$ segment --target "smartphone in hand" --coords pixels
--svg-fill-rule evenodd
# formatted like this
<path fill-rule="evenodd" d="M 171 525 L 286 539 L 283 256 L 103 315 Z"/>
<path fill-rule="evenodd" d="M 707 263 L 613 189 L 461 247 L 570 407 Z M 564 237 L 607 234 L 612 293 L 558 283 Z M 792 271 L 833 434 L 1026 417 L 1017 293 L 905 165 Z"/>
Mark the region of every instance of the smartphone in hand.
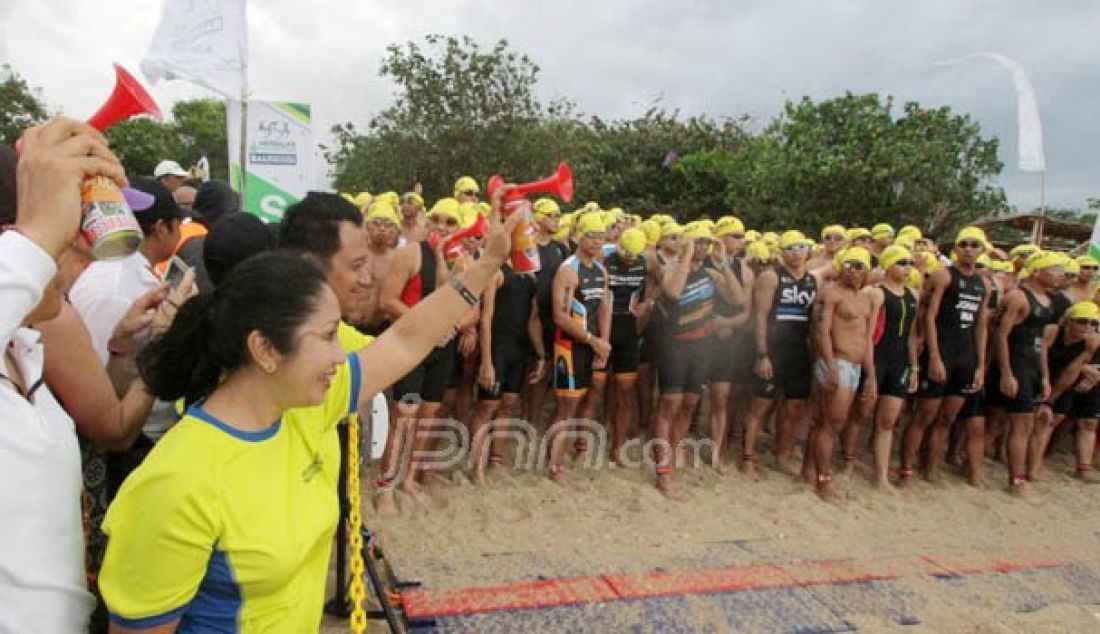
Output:
<path fill-rule="evenodd" d="M 192 268 L 176 255 L 170 259 L 168 268 L 165 275 L 165 279 L 172 290 L 176 290 L 182 281 L 187 272 Z"/>

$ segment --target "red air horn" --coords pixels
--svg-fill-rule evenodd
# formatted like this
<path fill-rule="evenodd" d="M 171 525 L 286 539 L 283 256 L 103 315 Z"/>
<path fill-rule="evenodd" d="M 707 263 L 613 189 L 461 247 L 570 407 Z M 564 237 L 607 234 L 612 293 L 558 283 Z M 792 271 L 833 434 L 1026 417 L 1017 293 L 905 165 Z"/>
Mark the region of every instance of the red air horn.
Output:
<path fill-rule="evenodd" d="M 138 115 L 146 114 L 158 119 L 162 117 L 162 113 L 157 104 L 140 83 L 126 70 L 118 64 L 114 64 L 116 75 L 116 83 L 111 95 L 95 114 L 87 120 L 88 124 L 101 132 L 115 124 Z"/>
<path fill-rule="evenodd" d="M 505 202 L 511 202 L 525 197 L 530 194 L 545 193 L 551 194 L 567 202 L 571 202 L 573 195 L 573 180 L 571 170 L 567 163 L 561 161 L 555 174 L 538 181 L 518 185 L 505 196 Z M 495 175 L 488 181 L 487 190 L 490 198 L 497 189 L 505 183 L 501 175 Z"/>
<path fill-rule="evenodd" d="M 459 257 L 464 251 L 461 241 L 472 238 L 484 237 L 488 232 L 488 225 L 484 216 L 478 214 L 477 220 L 468 228 L 461 230 L 450 236 L 444 241 L 443 248 L 445 259 L 453 261 Z"/>
<path fill-rule="evenodd" d="M 551 194 L 567 202 L 571 202 L 573 195 L 573 180 L 571 170 L 567 163 L 561 161 L 555 174 L 541 180 L 519 185 L 505 194 L 502 214 L 506 217 L 518 211 L 525 214 L 524 218 L 515 228 L 512 238 L 511 266 L 516 273 L 536 273 L 541 267 L 537 246 L 534 240 L 535 229 L 532 221 L 530 203 L 525 199 L 527 195 L 539 193 Z M 501 175 L 495 175 L 488 181 L 487 192 L 490 197 L 505 183 Z"/>

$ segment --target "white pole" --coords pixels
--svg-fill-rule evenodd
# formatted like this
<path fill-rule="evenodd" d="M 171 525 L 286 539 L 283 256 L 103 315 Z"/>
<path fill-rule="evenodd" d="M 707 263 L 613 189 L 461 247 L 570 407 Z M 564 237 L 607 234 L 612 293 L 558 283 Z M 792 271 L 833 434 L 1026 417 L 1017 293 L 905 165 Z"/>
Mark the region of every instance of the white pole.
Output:
<path fill-rule="evenodd" d="M 247 157 L 248 103 L 248 76 L 247 72 L 248 64 L 247 44 L 245 44 L 245 50 L 241 57 L 241 93 L 240 98 L 241 110 L 239 155 L 240 167 L 239 195 L 242 211 L 246 207 Z M 247 43 L 247 0 L 242 0 L 242 27 L 244 31 L 244 38 Z"/>

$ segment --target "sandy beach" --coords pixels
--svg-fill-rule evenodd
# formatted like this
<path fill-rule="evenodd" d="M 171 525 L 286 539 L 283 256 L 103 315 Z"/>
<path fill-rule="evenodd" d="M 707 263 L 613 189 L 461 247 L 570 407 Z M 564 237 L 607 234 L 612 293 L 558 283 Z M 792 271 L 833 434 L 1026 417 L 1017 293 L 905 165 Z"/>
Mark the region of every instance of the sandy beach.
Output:
<path fill-rule="evenodd" d="M 501 468 L 491 471 L 488 486 L 476 487 L 458 471 L 426 488 L 427 499 L 419 503 L 399 495 L 400 514 L 390 517 L 367 516 L 367 523 L 378 532 L 388 560 L 404 579 L 413 579 L 434 590 L 603 574 L 706 569 L 772 562 L 847 559 L 888 562 L 927 556 L 969 556 L 976 553 L 1097 559 L 1100 511 L 1096 502 L 1100 486 L 1084 484 L 1070 477 L 1071 463 L 1061 454 L 1050 462 L 1045 480 L 1034 484 L 1030 499 L 1013 498 L 1001 489 L 1005 473 L 999 464 L 989 463 L 989 489 L 969 487 L 960 475 L 949 470 L 941 484 L 925 483 L 893 493 L 878 490 L 867 484 L 868 465 L 860 465 L 854 478 L 837 478 L 840 502 L 822 502 L 810 487 L 767 467 L 760 482 L 752 482 L 736 471 L 722 476 L 706 466 L 677 472 L 691 499 L 675 503 L 656 492 L 651 471 L 615 468 L 569 471 L 574 488 L 561 488 L 540 474 Z M 915 586 L 922 598 L 919 630 L 977 632 L 1100 631 L 1100 621 L 1086 605 L 1053 605 L 1028 613 L 1004 613 L 956 595 L 945 585 L 918 578 L 902 580 Z M 900 625 L 856 610 L 847 619 L 861 631 L 893 631 Z M 703 610 L 698 616 L 700 630 L 726 631 Z M 561 631 L 579 631 L 564 625 Z"/>

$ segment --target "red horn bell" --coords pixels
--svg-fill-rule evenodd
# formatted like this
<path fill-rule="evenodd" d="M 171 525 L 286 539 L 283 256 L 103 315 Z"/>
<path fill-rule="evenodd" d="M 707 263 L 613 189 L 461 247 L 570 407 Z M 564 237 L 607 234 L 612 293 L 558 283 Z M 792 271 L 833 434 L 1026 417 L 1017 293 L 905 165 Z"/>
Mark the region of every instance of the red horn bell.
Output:
<path fill-rule="evenodd" d="M 573 195 L 573 179 L 570 167 L 564 161 L 559 163 L 556 173 L 548 177 L 538 181 L 518 185 L 505 195 L 505 203 L 523 198 L 530 194 L 541 193 L 551 194 L 567 202 L 571 202 Z M 504 182 L 503 177 L 499 175 L 494 175 L 487 184 L 487 190 L 490 197 Z"/>
<path fill-rule="evenodd" d="M 87 122 L 91 126 L 102 132 L 113 125 L 122 121 L 138 115 L 147 114 L 157 118 L 162 118 L 162 112 L 154 100 L 136 78 L 118 64 L 114 64 L 116 75 L 116 84 L 109 98 Z"/>

